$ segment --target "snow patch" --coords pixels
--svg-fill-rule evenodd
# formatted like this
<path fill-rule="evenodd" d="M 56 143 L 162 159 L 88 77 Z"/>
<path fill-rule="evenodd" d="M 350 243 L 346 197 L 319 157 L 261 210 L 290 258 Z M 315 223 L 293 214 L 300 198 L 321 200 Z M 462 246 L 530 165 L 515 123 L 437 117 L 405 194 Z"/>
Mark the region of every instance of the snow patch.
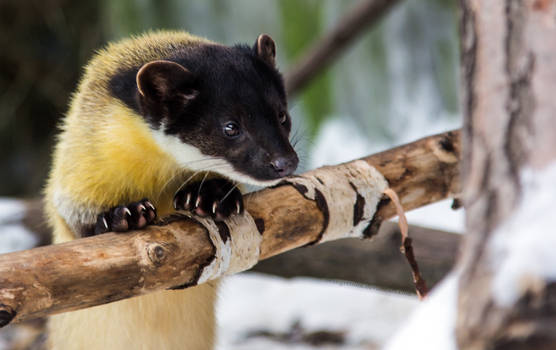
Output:
<path fill-rule="evenodd" d="M 21 221 L 25 214 L 26 208 L 23 202 L 19 200 L 0 198 L 0 254 L 33 248 L 38 242 L 34 234 L 28 230 L 23 226 Z"/>
<path fill-rule="evenodd" d="M 456 210 L 451 209 L 453 199 L 447 199 L 429 205 L 406 212 L 406 216 L 409 223 L 425 227 L 457 233 L 463 233 L 465 230 L 465 212 L 463 208 Z"/>
<path fill-rule="evenodd" d="M 333 165 L 359 158 L 375 153 L 388 148 L 388 144 L 385 143 L 369 142 L 368 136 L 364 135 L 352 119 L 345 117 L 336 117 L 328 120 L 321 126 L 310 155 L 310 168 L 313 169 L 325 165 Z"/>
<path fill-rule="evenodd" d="M 422 304 L 410 317 L 408 321 L 388 344 L 384 349 L 388 350 L 427 349 L 449 350 L 457 348 L 455 341 L 455 327 L 457 312 L 458 280 L 457 274 L 452 273 L 444 279 L 422 303 Z"/>
<path fill-rule="evenodd" d="M 34 248 L 38 243 L 36 238 L 31 232 L 26 229 L 21 225 L 2 225 L 0 232 L 0 240 L 3 242 L 0 245 L 0 254 L 3 254 L 11 252 Z"/>
<path fill-rule="evenodd" d="M 25 212 L 26 208 L 22 201 L 14 199 L 4 198 L 0 198 L 0 225 L 11 222 L 19 221 L 23 219 Z"/>
<path fill-rule="evenodd" d="M 524 169 L 521 174 L 522 197 L 518 206 L 513 213 L 493 234 L 489 245 L 489 249 L 493 270 L 497 271 L 493 279 L 492 289 L 494 299 L 501 307 L 510 307 L 515 303 L 526 287 L 536 280 L 556 281 L 556 257 L 553 250 L 556 245 L 556 216 L 553 211 L 556 206 L 556 162 L 541 170 Z"/>

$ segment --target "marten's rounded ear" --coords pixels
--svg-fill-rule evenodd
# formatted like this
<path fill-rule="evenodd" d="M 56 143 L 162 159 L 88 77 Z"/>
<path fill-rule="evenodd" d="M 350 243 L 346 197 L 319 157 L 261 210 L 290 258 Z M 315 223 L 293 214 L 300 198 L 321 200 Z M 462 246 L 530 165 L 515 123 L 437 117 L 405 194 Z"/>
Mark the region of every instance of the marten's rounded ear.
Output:
<path fill-rule="evenodd" d="M 198 95 L 198 91 L 193 88 L 194 77 L 191 72 L 181 65 L 175 62 L 164 60 L 158 60 L 144 64 L 139 70 L 136 76 L 136 81 L 139 94 L 143 97 L 151 101 L 161 102 L 181 98 L 186 102 L 193 99 Z"/>
<path fill-rule="evenodd" d="M 269 35 L 265 34 L 260 34 L 257 39 L 253 48 L 255 52 L 260 58 L 266 62 L 271 66 L 275 66 L 275 61 L 276 51 L 275 44 L 273 40 Z"/>

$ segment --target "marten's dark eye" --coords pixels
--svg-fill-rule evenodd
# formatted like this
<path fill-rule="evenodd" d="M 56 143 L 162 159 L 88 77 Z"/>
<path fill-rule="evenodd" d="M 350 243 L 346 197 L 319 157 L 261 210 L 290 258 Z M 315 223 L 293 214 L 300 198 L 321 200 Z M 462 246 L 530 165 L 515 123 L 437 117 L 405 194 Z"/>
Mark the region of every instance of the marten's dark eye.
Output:
<path fill-rule="evenodd" d="M 287 114 L 285 112 L 281 112 L 283 113 L 280 113 L 279 118 L 279 122 L 284 125 L 287 120 Z"/>
<path fill-rule="evenodd" d="M 224 125 L 223 130 L 224 133 L 227 137 L 234 138 L 240 135 L 240 129 L 238 125 L 234 122 L 229 122 Z"/>

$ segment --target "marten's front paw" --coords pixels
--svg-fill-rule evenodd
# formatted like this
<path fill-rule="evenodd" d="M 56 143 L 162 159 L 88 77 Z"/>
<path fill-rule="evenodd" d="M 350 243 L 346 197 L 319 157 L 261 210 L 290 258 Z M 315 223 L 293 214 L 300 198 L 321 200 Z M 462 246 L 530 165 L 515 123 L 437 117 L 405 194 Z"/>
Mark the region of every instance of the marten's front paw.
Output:
<path fill-rule="evenodd" d="M 98 215 L 95 227 L 95 235 L 111 231 L 120 232 L 136 229 L 140 229 L 152 223 L 156 217 L 156 210 L 153 204 L 146 198 L 140 201 L 131 203 L 125 206 L 118 206 Z"/>
<path fill-rule="evenodd" d="M 233 183 L 225 179 L 215 178 L 193 183 L 184 187 L 184 188 L 177 192 L 174 198 L 174 208 L 178 210 L 189 210 L 200 216 L 210 216 L 217 220 L 222 220 L 235 213 L 239 214 L 243 212 L 243 201 L 241 193 Z"/>

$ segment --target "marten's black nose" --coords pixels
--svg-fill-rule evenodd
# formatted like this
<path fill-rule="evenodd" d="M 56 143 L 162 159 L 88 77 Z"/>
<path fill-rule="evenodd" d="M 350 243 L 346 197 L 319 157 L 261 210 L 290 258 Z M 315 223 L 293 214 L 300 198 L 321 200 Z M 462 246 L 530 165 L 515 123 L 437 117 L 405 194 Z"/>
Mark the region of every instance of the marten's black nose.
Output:
<path fill-rule="evenodd" d="M 275 172 L 281 177 L 287 176 L 293 173 L 297 167 L 298 163 L 298 159 L 296 153 L 291 156 L 285 157 L 278 157 L 271 161 L 271 165 Z"/>

